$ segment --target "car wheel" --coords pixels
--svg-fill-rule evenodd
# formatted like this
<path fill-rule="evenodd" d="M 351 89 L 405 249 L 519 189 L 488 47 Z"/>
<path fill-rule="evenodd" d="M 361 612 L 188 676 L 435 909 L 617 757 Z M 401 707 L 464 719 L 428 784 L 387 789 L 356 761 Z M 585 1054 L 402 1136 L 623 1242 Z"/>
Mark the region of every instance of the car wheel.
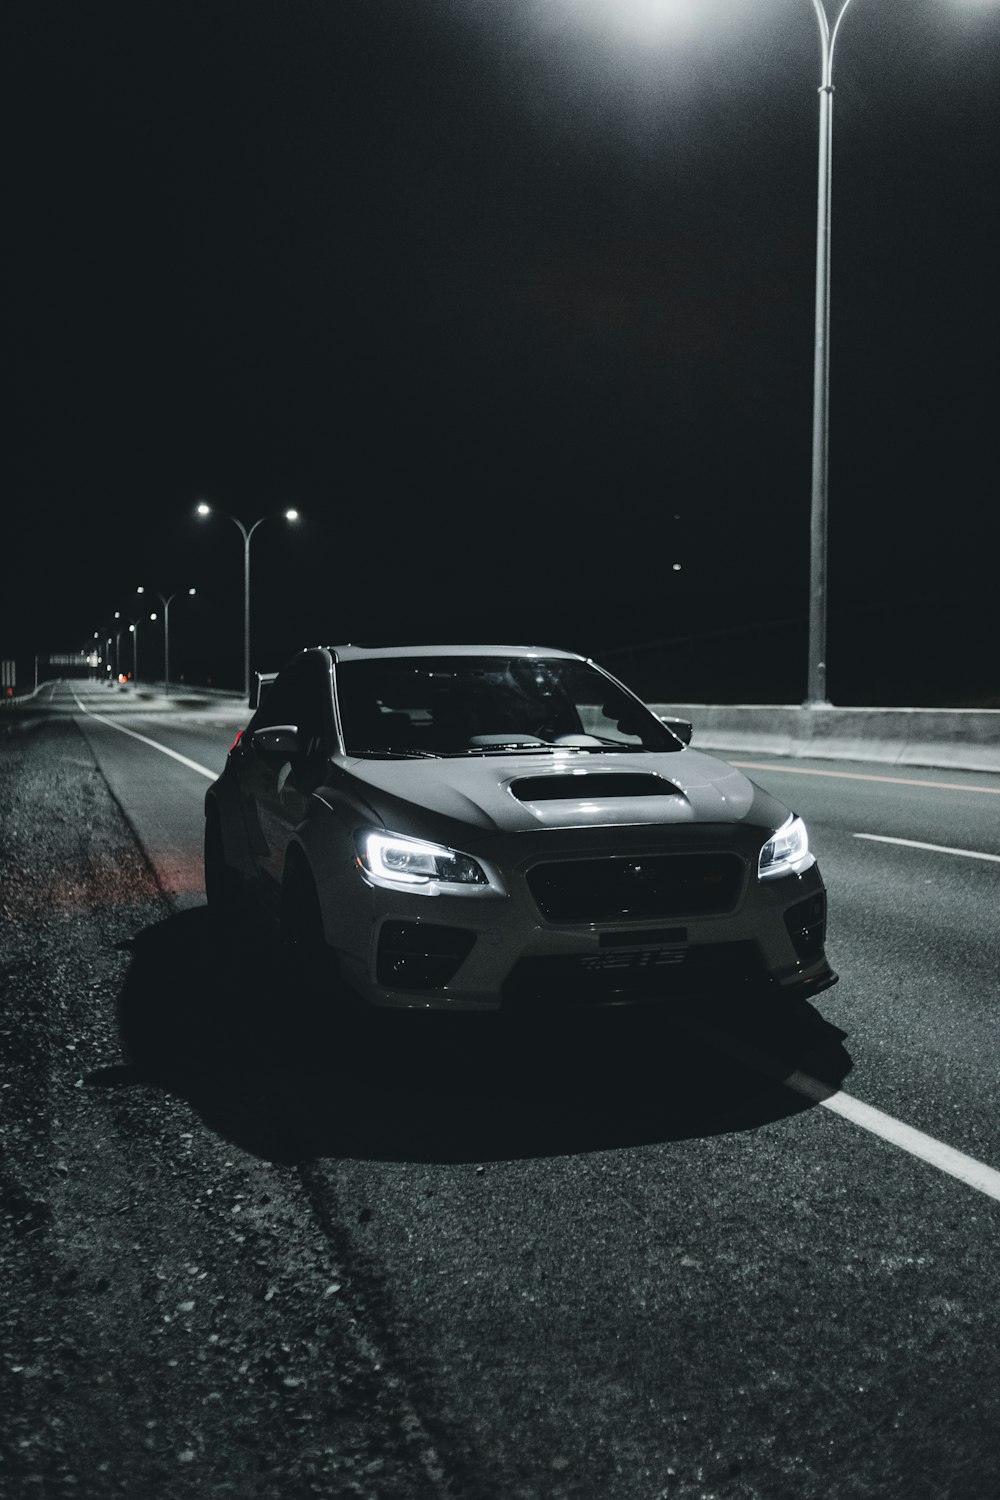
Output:
<path fill-rule="evenodd" d="M 206 898 L 211 916 L 220 930 L 228 930 L 235 926 L 245 909 L 240 879 L 236 872 L 226 863 L 218 814 L 211 813 L 206 817 L 204 848 L 204 871 Z"/>
<path fill-rule="evenodd" d="M 310 1008 L 325 1018 L 333 1008 L 339 1009 L 344 995 L 336 952 L 326 944 L 318 895 L 312 876 L 300 860 L 293 860 L 286 871 L 281 894 L 281 937 L 283 949 L 297 989 Z"/>

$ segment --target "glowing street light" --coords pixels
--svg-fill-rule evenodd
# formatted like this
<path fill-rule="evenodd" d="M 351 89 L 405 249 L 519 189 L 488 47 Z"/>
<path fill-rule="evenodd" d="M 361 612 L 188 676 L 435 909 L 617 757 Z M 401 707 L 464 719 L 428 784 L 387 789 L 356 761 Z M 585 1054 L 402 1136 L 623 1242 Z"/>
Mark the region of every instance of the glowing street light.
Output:
<path fill-rule="evenodd" d="M 176 591 L 168 596 L 154 590 L 163 605 L 164 631 L 164 672 L 165 694 L 169 696 L 170 688 L 169 649 L 169 608 L 170 604 L 180 591 Z M 197 590 L 193 587 L 186 590 L 188 596 L 194 596 Z M 136 594 L 142 594 L 146 592 L 143 586 L 137 586 Z M 155 615 L 151 615 L 150 619 L 155 619 Z"/>
<path fill-rule="evenodd" d="M 248 528 L 243 522 L 233 515 L 224 512 L 241 533 L 244 543 L 244 694 L 249 699 L 250 687 L 250 542 L 256 530 L 265 520 L 282 517 L 293 524 L 299 519 L 299 512 L 292 507 L 282 512 L 276 512 L 260 518 Z M 200 501 L 195 510 L 199 516 L 206 517 L 213 513 L 213 507 L 204 501 Z"/>
<path fill-rule="evenodd" d="M 127 631 L 132 635 L 133 659 L 133 679 L 137 684 L 139 680 L 139 633 L 138 628 L 143 618 L 140 614 L 139 618 L 131 618 Z M 116 620 L 122 618 L 121 611 L 116 610 L 113 615 Z M 148 618 L 152 621 L 157 617 L 152 613 Z"/>

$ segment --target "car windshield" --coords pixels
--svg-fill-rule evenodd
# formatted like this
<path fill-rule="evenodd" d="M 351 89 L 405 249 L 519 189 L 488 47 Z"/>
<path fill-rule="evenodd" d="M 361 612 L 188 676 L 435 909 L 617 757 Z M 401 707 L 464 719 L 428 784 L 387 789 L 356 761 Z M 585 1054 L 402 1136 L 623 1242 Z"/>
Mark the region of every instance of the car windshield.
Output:
<path fill-rule="evenodd" d="M 674 735 L 649 711 L 606 676 L 584 662 L 561 658 L 465 657 L 402 657 L 343 662 L 336 667 L 337 694 L 346 749 L 349 754 L 400 755 L 466 755 L 500 753 L 511 750 L 544 753 L 555 748 L 589 752 L 632 750 L 674 751 L 683 747 Z"/>

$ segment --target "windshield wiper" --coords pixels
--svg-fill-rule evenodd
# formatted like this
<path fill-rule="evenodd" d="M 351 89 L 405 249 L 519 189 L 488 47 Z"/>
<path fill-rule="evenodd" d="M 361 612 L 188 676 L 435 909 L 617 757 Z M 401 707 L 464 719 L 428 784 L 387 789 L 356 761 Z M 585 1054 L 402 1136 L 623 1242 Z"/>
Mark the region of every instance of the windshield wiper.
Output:
<path fill-rule="evenodd" d="M 440 753 L 447 758 L 516 754 L 556 754 L 570 752 L 593 754 L 602 753 L 610 749 L 629 748 L 606 743 L 591 745 L 561 744 L 527 744 L 520 742 L 505 742 L 488 745 L 470 747 Z"/>
<path fill-rule="evenodd" d="M 440 752 L 446 758 L 484 756 L 500 754 L 550 752 L 557 748 L 547 744 L 526 744 L 519 742 L 499 742 L 494 744 L 465 747 L 459 749 Z"/>
<path fill-rule="evenodd" d="M 376 749 L 351 750 L 345 753 L 354 758 L 441 758 L 438 752 L 423 749 L 413 748 L 402 749 L 398 748 L 387 747 Z"/>

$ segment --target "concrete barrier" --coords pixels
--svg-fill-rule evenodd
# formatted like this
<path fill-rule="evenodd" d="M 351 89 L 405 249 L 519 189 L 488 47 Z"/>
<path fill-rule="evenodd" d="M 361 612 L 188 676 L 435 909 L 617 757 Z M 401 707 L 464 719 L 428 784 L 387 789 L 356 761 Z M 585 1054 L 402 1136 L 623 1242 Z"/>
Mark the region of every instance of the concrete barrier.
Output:
<path fill-rule="evenodd" d="M 1000 710 L 914 708 L 806 707 L 794 705 L 712 705 L 690 704 L 652 704 L 655 713 L 687 719 L 693 724 L 693 746 L 711 751 L 774 754 L 803 758 L 846 759 L 902 765 L 1000 772 Z"/>
<path fill-rule="evenodd" d="M 773 754 L 790 757 L 855 760 L 903 766 L 960 769 L 1000 773 L 1000 710 L 966 709 L 776 705 L 711 705 L 694 703 L 650 704 L 656 714 L 683 718 L 693 723 L 693 747 L 722 753 Z M 226 690 L 172 687 L 177 696 L 201 699 L 204 707 L 250 717 L 242 693 Z M 35 697 L 33 693 L 0 701 L 10 707 L 25 706 Z M 176 699 L 163 699 L 163 707 L 176 706 Z M 142 685 L 143 696 L 156 688 Z"/>

